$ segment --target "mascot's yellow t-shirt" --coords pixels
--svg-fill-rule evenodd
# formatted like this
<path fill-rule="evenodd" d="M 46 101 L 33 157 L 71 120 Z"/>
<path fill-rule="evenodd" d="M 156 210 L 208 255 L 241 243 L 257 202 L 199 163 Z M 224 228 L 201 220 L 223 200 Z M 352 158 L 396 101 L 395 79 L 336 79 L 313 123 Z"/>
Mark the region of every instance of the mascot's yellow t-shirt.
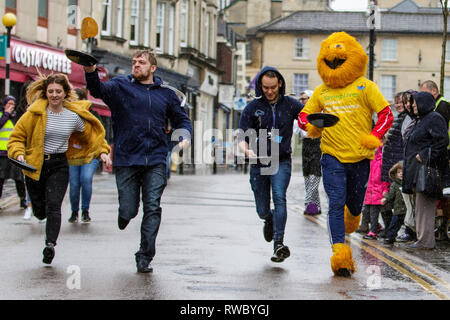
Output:
<path fill-rule="evenodd" d="M 330 113 L 340 117 L 338 123 L 334 126 L 326 128 L 322 131 L 321 146 L 322 153 L 326 153 L 335 157 L 342 163 L 352 163 L 360 161 L 364 159 L 373 159 L 375 150 L 368 149 L 362 146 L 359 142 L 359 137 L 364 134 L 370 134 L 372 127 L 372 116 L 373 112 L 378 113 L 389 105 L 379 90 L 376 84 L 364 77 L 360 77 L 354 82 L 343 88 L 331 88 L 324 84 L 317 87 L 302 111 L 308 114 L 319 112 Z"/>

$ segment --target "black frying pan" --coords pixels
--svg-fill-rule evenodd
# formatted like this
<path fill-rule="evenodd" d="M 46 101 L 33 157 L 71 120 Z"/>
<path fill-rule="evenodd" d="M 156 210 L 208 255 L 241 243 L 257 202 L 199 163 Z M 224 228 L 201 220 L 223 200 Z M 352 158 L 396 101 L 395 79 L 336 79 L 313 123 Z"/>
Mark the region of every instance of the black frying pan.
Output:
<path fill-rule="evenodd" d="M 323 128 L 324 127 L 330 127 L 335 125 L 339 120 L 339 118 L 335 115 L 328 113 L 313 113 L 308 115 L 307 116 L 307 120 L 313 125 L 317 127 Z"/>
<path fill-rule="evenodd" d="M 34 167 L 24 162 L 8 157 L 9 161 L 16 166 L 27 171 L 34 172 L 38 170 Z"/>
<path fill-rule="evenodd" d="M 75 63 L 79 64 L 83 66 L 92 66 L 98 64 L 98 60 L 94 57 L 91 55 L 87 54 L 87 53 L 76 50 L 67 49 L 66 48 L 65 53 L 68 59 Z"/>

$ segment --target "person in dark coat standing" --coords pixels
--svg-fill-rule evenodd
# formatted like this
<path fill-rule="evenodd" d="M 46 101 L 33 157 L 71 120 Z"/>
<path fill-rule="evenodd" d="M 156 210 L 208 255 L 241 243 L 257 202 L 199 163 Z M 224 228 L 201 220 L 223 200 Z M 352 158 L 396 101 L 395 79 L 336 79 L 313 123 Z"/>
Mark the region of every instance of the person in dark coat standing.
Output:
<path fill-rule="evenodd" d="M 314 139 L 306 137 L 306 132 L 302 130 L 305 134 L 302 143 L 302 171 L 305 183 L 305 207 L 304 214 L 311 215 L 321 214 L 321 209 L 319 191 L 319 186 L 322 174 L 320 161 L 322 154 L 320 147 L 321 138 Z M 300 94 L 300 103 L 306 104 L 314 92 L 310 90 L 306 90 Z"/>
<path fill-rule="evenodd" d="M 433 81 L 431 80 L 427 80 L 422 83 L 420 87 L 419 91 L 424 92 L 428 92 L 432 94 L 435 100 L 435 106 L 434 111 L 439 112 L 437 113 L 441 114 L 444 118 L 448 129 L 448 125 L 450 121 L 450 103 L 444 99 L 443 95 L 440 94 L 437 84 Z"/>
<path fill-rule="evenodd" d="M 0 113 L 0 197 L 1 199 L 4 182 L 8 179 L 14 179 L 17 193 L 20 199 L 20 208 L 27 209 L 26 198 L 26 194 L 24 178 L 21 170 L 9 162 L 7 155 L 7 143 L 16 123 L 15 118 L 15 112 L 16 100 L 14 96 L 6 95 L 4 98 Z"/>
<path fill-rule="evenodd" d="M 413 115 L 410 115 L 416 119 L 416 123 L 409 131 L 406 136 L 404 163 L 403 171 L 402 192 L 411 194 L 415 191 L 416 177 L 420 163 L 424 163 L 437 169 L 442 173 L 446 172 L 448 165 L 448 159 L 446 150 L 449 140 L 445 119 L 437 112 L 433 111 L 435 107 L 435 101 L 433 95 L 427 92 L 420 92 L 412 94 L 411 106 Z M 418 241 L 408 246 L 411 248 L 419 248 L 432 249 L 435 245 L 434 227 L 435 219 L 436 203 L 437 199 L 430 197 L 420 192 L 416 192 L 415 207 L 415 213 L 417 237 Z"/>

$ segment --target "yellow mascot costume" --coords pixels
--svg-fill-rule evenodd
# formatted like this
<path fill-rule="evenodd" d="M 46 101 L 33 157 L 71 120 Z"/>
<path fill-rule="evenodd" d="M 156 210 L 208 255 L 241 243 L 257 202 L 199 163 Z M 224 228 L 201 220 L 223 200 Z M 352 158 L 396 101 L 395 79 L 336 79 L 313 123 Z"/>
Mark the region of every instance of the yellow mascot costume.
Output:
<path fill-rule="evenodd" d="M 333 254 L 331 258 L 331 268 L 335 275 L 342 276 L 349 276 L 356 270 L 350 246 L 345 243 L 345 234 L 354 232 L 359 226 L 366 185 L 370 170 L 370 160 L 374 158 L 374 152 L 381 144 L 381 139 L 391 126 L 393 118 L 390 106 L 379 90 L 376 84 L 369 80 L 365 76 L 368 58 L 362 46 L 351 36 L 344 32 L 335 32 L 323 41 L 317 61 L 317 68 L 323 82 L 315 91 L 300 114 L 298 120 L 300 127 L 308 132 L 308 136 L 314 138 L 321 137 L 321 144 L 322 156 L 321 161 L 324 187 L 329 199 L 328 225 Z M 337 124 L 331 127 L 319 128 L 308 122 L 306 115 L 319 112 L 333 114 L 339 117 Z M 374 112 L 379 116 L 377 122 L 372 129 L 372 116 Z"/>

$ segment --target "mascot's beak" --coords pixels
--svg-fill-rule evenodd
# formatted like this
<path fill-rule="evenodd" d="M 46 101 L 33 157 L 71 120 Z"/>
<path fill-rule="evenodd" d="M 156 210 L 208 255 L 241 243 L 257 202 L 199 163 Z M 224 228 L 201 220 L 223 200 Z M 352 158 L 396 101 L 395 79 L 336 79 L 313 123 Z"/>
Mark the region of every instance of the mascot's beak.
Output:
<path fill-rule="evenodd" d="M 326 59 L 324 60 L 327 66 L 332 69 L 336 69 L 340 66 L 346 61 L 345 59 L 341 59 L 335 58 L 334 60 L 330 61 Z"/>

